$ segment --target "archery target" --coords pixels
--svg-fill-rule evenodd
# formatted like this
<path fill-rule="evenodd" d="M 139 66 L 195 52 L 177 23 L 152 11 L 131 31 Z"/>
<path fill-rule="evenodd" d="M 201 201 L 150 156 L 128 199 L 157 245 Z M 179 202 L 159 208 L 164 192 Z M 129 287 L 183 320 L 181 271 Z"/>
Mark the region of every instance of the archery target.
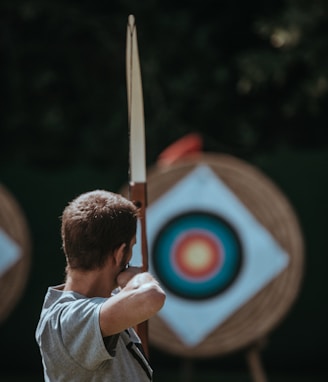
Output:
<path fill-rule="evenodd" d="M 23 292 L 27 280 L 30 264 L 30 238 L 28 225 L 22 210 L 11 192 L 7 190 L 5 186 L 0 184 L 0 302 L 0 323 L 8 317 Z"/>
<path fill-rule="evenodd" d="M 165 305 L 150 321 L 150 339 L 153 345 L 171 353 L 191 357 L 201 357 L 225 354 L 241 348 L 266 335 L 282 318 L 297 295 L 301 280 L 303 259 L 302 235 L 292 208 L 280 190 L 262 173 L 248 164 L 231 156 L 212 154 L 202 154 L 182 160 L 172 165 L 154 167 L 148 173 L 147 235 L 149 255 L 149 270 L 161 283 L 167 294 Z M 140 250 L 138 240 L 135 250 L 135 265 L 139 264 Z M 229 257 L 231 262 L 228 268 L 226 261 Z"/>
<path fill-rule="evenodd" d="M 158 233 L 151 251 L 152 255 L 152 261 L 156 274 L 164 286 L 174 294 L 180 297 L 192 300 L 206 299 L 219 294 L 228 288 L 235 280 L 239 273 L 242 262 L 242 247 L 236 231 L 226 220 L 221 217 L 206 211 L 191 211 L 171 218 L 161 229 Z"/>

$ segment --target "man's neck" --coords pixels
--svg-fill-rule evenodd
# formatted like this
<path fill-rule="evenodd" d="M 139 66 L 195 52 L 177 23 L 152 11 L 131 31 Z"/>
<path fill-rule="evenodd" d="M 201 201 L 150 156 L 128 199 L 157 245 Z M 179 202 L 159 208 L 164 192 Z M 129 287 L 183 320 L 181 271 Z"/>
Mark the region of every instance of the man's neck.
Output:
<path fill-rule="evenodd" d="M 81 294 L 87 297 L 103 297 L 107 298 L 110 297 L 112 291 L 116 286 L 114 278 L 110 276 L 106 268 L 89 271 L 73 270 L 69 270 L 66 279 L 64 290 L 68 290 L 76 292 Z"/>

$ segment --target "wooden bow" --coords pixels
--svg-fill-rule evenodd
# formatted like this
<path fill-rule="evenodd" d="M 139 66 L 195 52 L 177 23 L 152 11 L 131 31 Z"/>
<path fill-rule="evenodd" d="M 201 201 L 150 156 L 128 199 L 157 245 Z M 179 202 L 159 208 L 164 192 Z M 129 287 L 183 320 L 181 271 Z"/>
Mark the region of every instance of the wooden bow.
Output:
<path fill-rule="evenodd" d="M 129 137 L 130 141 L 129 198 L 140 208 L 140 219 L 142 258 L 142 267 L 143 271 L 148 271 L 148 250 L 146 232 L 146 217 L 147 195 L 146 168 L 145 133 L 144 118 L 144 112 L 142 88 L 141 75 L 139 59 L 136 28 L 134 15 L 128 16 L 126 54 L 126 69 L 127 87 Z M 142 342 L 146 354 L 148 357 L 148 323 L 147 321 L 137 325 L 137 332 Z"/>

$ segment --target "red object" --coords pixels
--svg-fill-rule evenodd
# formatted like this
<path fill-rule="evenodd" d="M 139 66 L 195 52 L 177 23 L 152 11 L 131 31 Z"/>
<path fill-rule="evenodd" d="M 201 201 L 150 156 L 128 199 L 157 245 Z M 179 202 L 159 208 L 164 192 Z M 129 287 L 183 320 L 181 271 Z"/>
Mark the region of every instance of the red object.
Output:
<path fill-rule="evenodd" d="M 159 155 L 157 163 L 160 165 L 168 166 L 171 165 L 182 158 L 184 158 L 187 156 L 196 154 L 201 152 L 203 147 L 203 143 L 202 139 L 200 135 L 195 133 L 192 133 L 187 135 L 176 141 L 169 146 Z"/>

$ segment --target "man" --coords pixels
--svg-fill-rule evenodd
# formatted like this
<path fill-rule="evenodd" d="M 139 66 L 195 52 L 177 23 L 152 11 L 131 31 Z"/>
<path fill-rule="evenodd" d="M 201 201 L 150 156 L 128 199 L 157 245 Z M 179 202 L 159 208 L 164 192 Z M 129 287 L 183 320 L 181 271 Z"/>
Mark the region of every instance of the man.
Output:
<path fill-rule="evenodd" d="M 142 382 L 152 380 L 152 370 L 144 354 L 138 337 L 132 327 L 152 317 L 164 304 L 165 294 L 158 283 L 149 273 L 128 265 L 132 255 L 132 248 L 136 241 L 136 230 L 138 211 L 134 204 L 120 195 L 101 190 L 97 190 L 80 195 L 63 210 L 61 231 L 63 248 L 67 260 L 65 284 L 48 288 L 38 325 L 36 331 L 36 338 L 41 350 L 45 381 L 81 382 L 120 381 Z"/>

